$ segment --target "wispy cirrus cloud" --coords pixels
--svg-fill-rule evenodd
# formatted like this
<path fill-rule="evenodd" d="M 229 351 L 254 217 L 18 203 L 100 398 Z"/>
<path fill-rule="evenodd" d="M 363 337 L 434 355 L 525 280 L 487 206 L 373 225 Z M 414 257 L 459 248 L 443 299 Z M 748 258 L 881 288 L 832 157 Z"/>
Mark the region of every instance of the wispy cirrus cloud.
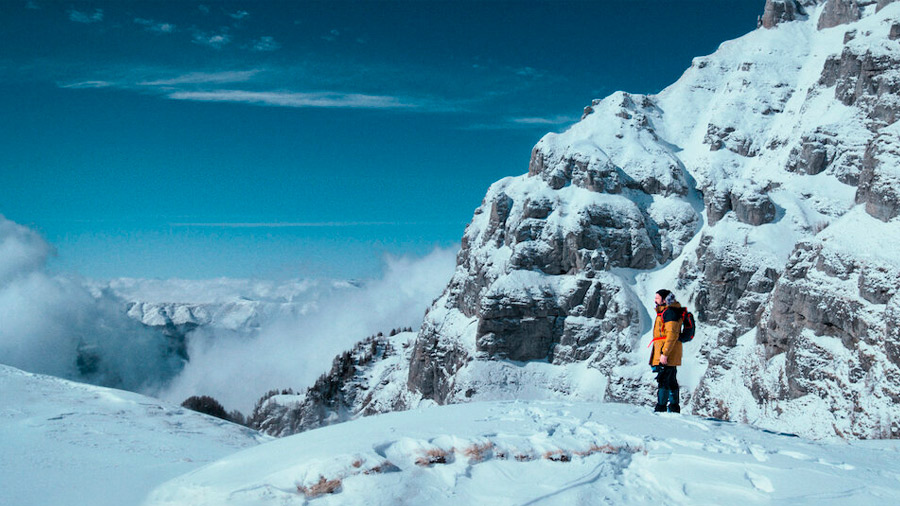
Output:
<path fill-rule="evenodd" d="M 550 117 L 526 117 L 510 118 L 510 123 L 526 126 L 531 126 L 538 125 L 536 126 L 559 125 L 571 123 L 579 119 L 573 116 L 561 115 Z"/>
<path fill-rule="evenodd" d="M 170 223 L 169 227 L 206 228 L 325 228 L 379 226 L 393 226 L 410 225 L 416 223 L 396 222 L 386 221 L 388 222 L 198 222 Z"/>
<path fill-rule="evenodd" d="M 475 131 L 484 130 L 494 130 L 527 129 L 532 128 L 544 130 L 548 128 L 558 128 L 569 125 L 576 122 L 579 118 L 575 116 L 563 115 L 558 115 L 547 117 L 510 117 L 496 122 L 471 124 L 462 128 L 464 130 L 471 130 Z"/>
<path fill-rule="evenodd" d="M 93 13 L 89 13 L 71 9 L 68 12 L 70 21 L 86 24 L 97 23 L 103 21 L 104 17 L 104 13 L 102 9 L 96 8 Z"/>
<path fill-rule="evenodd" d="M 136 84 L 140 86 L 168 86 L 191 85 L 214 84 L 240 83 L 250 81 L 263 70 L 258 69 L 238 71 L 202 72 L 191 72 L 170 78 L 164 78 L 137 82 Z"/>
<path fill-rule="evenodd" d="M 183 71 L 162 67 L 110 67 L 92 70 L 87 66 L 54 67 L 49 74 L 59 87 L 73 90 L 110 88 L 155 95 L 172 100 L 218 103 L 230 103 L 274 107 L 389 110 L 400 110 L 419 113 L 428 112 L 459 112 L 467 110 L 472 105 L 465 101 L 407 92 L 395 93 L 378 91 L 400 91 L 351 80 L 323 78 L 305 67 L 266 66 L 262 67 L 216 71 Z"/>
<path fill-rule="evenodd" d="M 59 84 L 60 88 L 73 89 L 90 89 L 107 88 L 115 86 L 116 84 L 108 81 L 96 80 L 92 80 L 88 81 L 83 81 L 63 84 Z"/>
<path fill-rule="evenodd" d="M 318 92 L 313 93 L 299 92 L 265 91 L 253 91 L 226 89 L 210 91 L 179 91 L 168 94 L 170 99 L 210 102 L 223 102 L 242 103 L 258 105 L 303 108 L 336 108 L 381 109 L 416 108 L 421 105 L 393 96 L 370 95 L 355 93 Z"/>

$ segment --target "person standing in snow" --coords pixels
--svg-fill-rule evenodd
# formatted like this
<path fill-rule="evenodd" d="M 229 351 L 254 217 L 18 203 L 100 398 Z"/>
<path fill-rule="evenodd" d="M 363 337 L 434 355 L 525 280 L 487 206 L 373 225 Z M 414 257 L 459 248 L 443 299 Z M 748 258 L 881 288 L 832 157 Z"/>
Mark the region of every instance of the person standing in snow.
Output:
<path fill-rule="evenodd" d="M 682 327 L 683 310 L 673 294 L 669 290 L 661 289 L 655 293 L 656 311 L 657 315 L 653 327 L 652 353 L 650 359 L 650 365 L 657 374 L 658 390 L 657 402 L 654 411 L 659 412 L 667 411 L 676 413 L 680 412 L 679 399 L 679 386 L 677 380 L 677 366 L 681 366 L 682 350 L 682 344 L 679 340 Z"/>

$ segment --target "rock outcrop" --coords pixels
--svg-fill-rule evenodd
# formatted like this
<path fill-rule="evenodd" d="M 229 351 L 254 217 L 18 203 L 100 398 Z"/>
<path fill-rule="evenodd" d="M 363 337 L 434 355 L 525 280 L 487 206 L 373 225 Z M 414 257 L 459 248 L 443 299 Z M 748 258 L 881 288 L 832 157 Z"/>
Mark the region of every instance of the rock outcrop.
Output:
<path fill-rule="evenodd" d="M 861 9 L 857 0 L 828 0 L 823 11 L 818 20 L 818 29 L 820 30 L 854 22 L 860 19 L 861 15 Z"/>
<path fill-rule="evenodd" d="M 649 97 L 617 94 L 593 105 L 594 112 L 582 123 L 589 124 L 594 117 L 614 118 L 615 124 L 599 138 L 591 138 L 588 129 L 547 136 L 533 150 L 528 175 L 507 179 L 492 186 L 463 238 L 456 275 L 429 314 L 417 340 L 410 367 L 409 388 L 425 397 L 441 403 L 473 397 L 477 392 L 470 381 L 460 381 L 460 373 L 472 360 L 513 362 L 542 361 L 556 365 L 585 361 L 598 368 L 618 366 L 622 353 L 630 353 L 640 325 L 640 311 L 621 279 L 606 272 L 610 269 L 650 269 L 677 256 L 699 227 L 699 216 L 687 196 L 690 189 L 680 164 L 654 131 L 653 119 L 660 111 Z M 634 142 L 642 142 L 637 154 L 623 148 Z"/>
<path fill-rule="evenodd" d="M 777 24 L 796 20 L 799 16 L 804 15 L 803 8 L 794 0 L 766 0 L 763 14 L 758 18 L 758 26 L 768 29 L 774 28 Z"/>
<path fill-rule="evenodd" d="M 330 370 L 319 377 L 315 383 L 304 392 L 296 394 L 292 389 L 272 390 L 261 397 L 247 420 L 247 426 L 272 436 L 280 437 L 369 415 L 406 409 L 408 402 L 404 395 L 388 388 L 391 384 L 402 388 L 405 378 L 399 375 L 406 372 L 409 360 L 410 340 L 414 335 L 409 328 L 400 332 L 393 331 L 389 337 L 381 334 L 367 338 L 334 359 Z"/>
<path fill-rule="evenodd" d="M 856 195 L 856 202 L 864 204 L 867 212 L 871 215 L 883 221 L 889 221 L 900 215 L 900 124 L 895 124 L 890 127 L 883 129 L 870 145 L 866 152 L 863 162 L 863 167 Z"/>

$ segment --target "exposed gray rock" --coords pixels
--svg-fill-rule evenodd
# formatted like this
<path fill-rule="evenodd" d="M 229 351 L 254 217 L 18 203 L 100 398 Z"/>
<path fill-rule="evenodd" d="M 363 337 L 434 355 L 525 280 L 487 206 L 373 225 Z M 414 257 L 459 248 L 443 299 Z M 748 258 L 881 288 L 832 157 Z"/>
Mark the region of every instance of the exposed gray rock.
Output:
<path fill-rule="evenodd" d="M 710 226 L 714 225 L 724 217 L 732 208 L 732 201 L 730 187 L 723 185 L 720 186 L 710 187 L 702 191 L 707 215 L 707 221 Z"/>
<path fill-rule="evenodd" d="M 473 359 L 465 348 L 458 346 L 457 342 L 449 340 L 446 335 L 442 333 L 440 323 L 431 322 L 427 319 L 419 333 L 410 359 L 407 386 L 411 391 L 416 392 L 424 398 L 439 400 L 447 399 L 452 391 L 454 376 L 466 363 Z"/>
<path fill-rule="evenodd" d="M 548 359 L 552 362 L 566 363 L 587 358 L 593 353 L 593 343 L 599 336 L 614 332 L 623 332 L 636 318 L 631 307 L 625 307 L 623 315 L 613 302 L 622 289 L 617 283 L 610 283 L 606 277 L 599 279 L 579 278 L 571 291 L 556 294 L 547 286 L 528 292 L 491 292 L 483 298 L 476 338 L 477 351 L 493 359 L 505 359 L 519 361 Z M 600 323 L 600 329 L 585 329 L 583 325 L 567 323 L 567 316 L 592 319 Z M 607 319 L 611 306 L 616 317 Z"/>
<path fill-rule="evenodd" d="M 878 0 L 877 6 L 876 8 L 876 12 L 878 12 L 887 5 L 894 2 L 896 0 Z"/>
<path fill-rule="evenodd" d="M 743 184 L 736 187 L 728 185 L 720 185 L 708 188 L 703 192 L 706 211 L 709 225 L 714 225 L 730 211 L 734 212 L 737 219 L 741 222 L 756 226 L 774 221 L 776 214 L 776 206 L 762 188 L 757 185 Z"/>
<path fill-rule="evenodd" d="M 894 23 L 893 25 L 892 23 L 889 33 L 889 40 L 895 40 L 900 39 L 900 23 Z"/>
<path fill-rule="evenodd" d="M 780 23 L 794 21 L 800 16 L 805 14 L 802 8 L 795 0 L 767 0 L 765 4 L 764 11 L 758 20 L 758 27 L 762 27 L 768 29 L 773 28 Z"/>
<path fill-rule="evenodd" d="M 737 325 L 737 331 L 745 331 L 754 327 L 759 320 L 761 307 L 767 300 L 767 294 L 772 291 L 778 278 L 778 271 L 754 256 L 748 246 L 717 238 L 705 233 L 701 238 L 695 261 L 684 263 L 679 274 L 680 283 L 678 288 L 683 288 L 692 282 L 697 282 L 696 295 L 692 301 L 696 309 L 695 314 L 699 322 L 720 322 L 731 321 Z"/>
<path fill-rule="evenodd" d="M 890 128 L 876 138 L 868 147 L 863 162 L 863 168 L 856 196 L 856 203 L 864 203 L 867 213 L 883 221 L 888 221 L 900 215 L 900 158 L 900 141 L 897 137 L 898 128 Z"/>
<path fill-rule="evenodd" d="M 846 279 L 859 275 L 860 266 L 853 258 L 823 250 L 823 244 L 805 242 L 797 245 L 774 292 L 767 320 L 761 324 L 758 341 L 765 346 L 767 357 L 789 351 L 793 346 L 792 341 L 806 329 L 811 330 L 816 335 L 825 335 L 838 338 L 849 348 L 853 348 L 857 342 L 869 338 L 869 324 L 866 318 L 860 317 L 864 306 L 859 302 L 847 297 L 836 297 L 831 288 L 822 283 L 813 281 L 812 270 L 831 278 Z"/>
<path fill-rule="evenodd" d="M 322 376 L 302 394 L 295 394 L 292 389 L 272 390 L 261 397 L 247 421 L 248 426 L 272 436 L 282 437 L 364 416 L 393 411 L 400 411 L 408 408 L 401 397 L 395 397 L 386 403 L 376 397 L 376 392 L 372 387 L 390 378 L 390 374 L 409 360 L 408 343 L 402 342 L 402 337 L 410 335 L 408 329 L 406 335 L 393 331 L 391 336 L 378 335 L 370 337 L 358 343 L 351 349 L 335 357 L 330 370 Z M 376 376 L 376 369 L 385 376 Z"/>
<path fill-rule="evenodd" d="M 827 87 L 835 86 L 835 97 L 846 105 L 861 105 L 870 119 L 880 121 L 879 125 L 895 123 L 900 113 L 900 102 L 897 97 L 900 92 L 900 80 L 898 76 L 900 65 L 900 53 L 876 53 L 859 46 L 850 47 L 846 46 L 839 57 L 833 57 L 826 60 L 819 83 Z"/>
<path fill-rule="evenodd" d="M 818 29 L 821 30 L 856 21 L 860 19 L 861 15 L 860 7 L 857 0 L 828 0 L 822 13 L 818 21 Z"/>
<path fill-rule="evenodd" d="M 800 145 L 791 152 L 787 169 L 788 171 L 811 175 L 815 175 L 823 172 L 835 159 L 837 155 L 835 135 L 818 128 L 815 132 L 803 136 Z"/>
<path fill-rule="evenodd" d="M 859 293 L 864 299 L 874 304 L 885 304 L 900 291 L 900 286 L 898 286 L 898 280 L 900 280 L 900 266 L 890 265 L 878 265 L 876 266 L 869 266 L 861 270 L 858 283 Z"/>
<path fill-rule="evenodd" d="M 885 326 L 885 352 L 888 359 L 895 365 L 900 366 L 900 295 L 894 295 L 887 304 L 885 312 L 886 323 Z M 900 398 L 895 400 L 900 403 Z"/>
<path fill-rule="evenodd" d="M 864 139 L 856 138 L 844 138 L 834 132 L 828 127 L 819 126 L 812 132 L 803 135 L 799 145 L 794 148 L 789 155 L 786 170 L 802 174 L 815 175 L 825 172 L 833 175 L 844 184 L 855 186 L 859 183 L 859 177 L 862 170 L 863 157 L 867 144 Z"/>
<path fill-rule="evenodd" d="M 776 214 L 776 207 L 769 196 L 760 187 L 752 185 L 743 185 L 732 189 L 731 194 L 731 206 L 738 220 L 744 223 L 756 226 L 774 221 Z"/>
<path fill-rule="evenodd" d="M 724 148 L 745 157 L 755 157 L 758 153 L 758 149 L 754 146 L 751 139 L 737 132 L 734 127 L 721 127 L 713 124 L 709 124 L 704 142 L 710 146 L 710 151 L 717 151 Z"/>

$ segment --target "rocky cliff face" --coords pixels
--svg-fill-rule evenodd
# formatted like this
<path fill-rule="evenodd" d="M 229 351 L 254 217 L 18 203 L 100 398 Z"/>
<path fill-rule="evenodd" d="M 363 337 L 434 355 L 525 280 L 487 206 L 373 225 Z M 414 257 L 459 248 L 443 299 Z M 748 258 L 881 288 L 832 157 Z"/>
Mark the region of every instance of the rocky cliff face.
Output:
<path fill-rule="evenodd" d="M 900 74 L 900 3 L 837 0 L 796 2 L 768 0 L 757 31 L 723 44 L 715 54 L 697 59 L 678 82 L 654 97 L 618 93 L 590 105 L 581 121 L 562 134 L 549 134 L 534 147 L 527 175 L 500 180 L 491 187 L 465 233 L 455 276 L 428 314 L 412 351 L 407 384 L 413 394 L 441 403 L 514 396 L 597 398 L 646 403 L 654 384 L 645 364 L 652 292 L 668 286 L 696 313 L 701 328 L 683 367 L 688 409 L 700 414 L 748 421 L 780 430 L 818 436 L 897 437 L 899 381 L 896 282 L 900 257 L 890 242 L 899 240 L 900 131 L 897 126 Z"/>
<path fill-rule="evenodd" d="M 410 403 L 408 396 L 403 387 L 410 357 L 411 341 L 415 336 L 409 328 L 400 332 L 394 331 L 387 337 L 381 334 L 367 338 L 334 359 L 331 369 L 325 373 L 305 392 L 296 394 L 291 390 L 273 390 L 261 397 L 247 421 L 248 426 L 272 436 L 284 436 L 372 414 L 406 409 Z"/>
<path fill-rule="evenodd" d="M 758 30 L 721 45 L 715 54 L 697 58 L 679 81 L 655 96 L 616 93 L 585 108 L 582 120 L 561 134 L 548 134 L 534 147 L 527 173 L 492 184 L 465 232 L 453 279 L 428 312 L 416 339 L 401 352 L 382 359 L 378 341 L 365 366 L 346 367 L 367 345 L 352 352 L 304 396 L 261 403 L 256 417 L 260 427 L 286 427 L 284 420 L 307 420 L 278 434 L 312 428 L 330 420 L 424 405 L 509 398 L 553 398 L 651 403 L 655 385 L 647 364 L 654 290 L 669 287 L 695 314 L 700 325 L 680 370 L 683 410 L 814 437 L 900 437 L 900 270 L 900 123 L 896 122 L 900 108 L 900 3 L 835 0 L 767 0 Z"/>

